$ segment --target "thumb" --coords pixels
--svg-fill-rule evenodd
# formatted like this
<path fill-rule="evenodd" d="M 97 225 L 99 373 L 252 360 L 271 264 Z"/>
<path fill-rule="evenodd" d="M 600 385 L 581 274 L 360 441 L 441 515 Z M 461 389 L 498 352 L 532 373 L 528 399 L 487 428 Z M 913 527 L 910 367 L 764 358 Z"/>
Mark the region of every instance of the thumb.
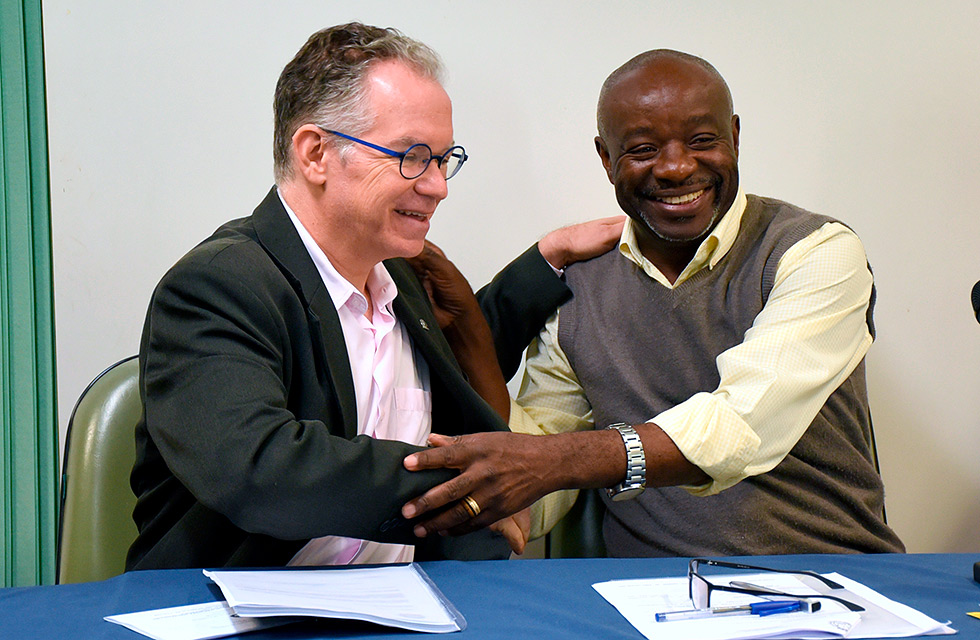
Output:
<path fill-rule="evenodd" d="M 427 442 L 428 445 L 434 447 L 442 447 L 452 445 L 454 442 L 454 438 L 447 436 L 433 433 L 429 435 Z"/>

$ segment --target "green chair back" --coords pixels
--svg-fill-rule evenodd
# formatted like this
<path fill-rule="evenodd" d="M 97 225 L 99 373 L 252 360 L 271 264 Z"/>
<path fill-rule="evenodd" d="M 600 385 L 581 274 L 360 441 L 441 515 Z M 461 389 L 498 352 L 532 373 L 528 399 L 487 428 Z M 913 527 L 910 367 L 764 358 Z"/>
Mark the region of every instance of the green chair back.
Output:
<path fill-rule="evenodd" d="M 143 412 L 138 383 L 138 359 L 133 356 L 110 367 L 96 378 L 80 396 L 69 421 L 62 472 L 60 529 L 58 539 L 57 583 L 68 583 L 97 581 L 121 574 L 124 570 L 127 550 L 137 534 L 132 515 L 136 499 L 128 482 L 135 458 L 135 428 Z"/>

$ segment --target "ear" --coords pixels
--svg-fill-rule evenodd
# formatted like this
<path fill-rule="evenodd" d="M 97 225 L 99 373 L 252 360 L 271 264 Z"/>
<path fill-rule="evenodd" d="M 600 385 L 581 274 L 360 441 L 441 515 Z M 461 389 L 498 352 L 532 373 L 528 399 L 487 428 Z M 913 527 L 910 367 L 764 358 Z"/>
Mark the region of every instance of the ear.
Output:
<path fill-rule="evenodd" d="M 614 184 L 612 172 L 612 163 L 608 149 L 600 136 L 596 136 L 594 140 L 596 149 L 607 175 L 607 177 L 610 183 Z"/>
<path fill-rule="evenodd" d="M 323 132 L 316 126 L 311 124 L 304 124 L 292 135 L 293 177 L 303 176 L 308 183 L 316 185 L 326 185 L 327 165 L 331 160 L 329 152 L 333 149 L 324 140 Z"/>
<path fill-rule="evenodd" d="M 734 149 L 736 158 L 738 157 L 739 143 L 740 121 L 738 114 L 732 116 L 732 130 Z"/>

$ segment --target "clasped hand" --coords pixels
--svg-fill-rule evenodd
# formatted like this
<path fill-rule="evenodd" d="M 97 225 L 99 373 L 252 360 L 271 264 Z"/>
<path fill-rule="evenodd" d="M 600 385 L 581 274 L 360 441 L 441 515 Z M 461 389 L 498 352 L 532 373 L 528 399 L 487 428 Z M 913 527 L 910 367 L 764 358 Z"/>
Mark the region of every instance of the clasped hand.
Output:
<path fill-rule="evenodd" d="M 547 459 L 545 439 L 534 436 L 504 432 L 488 432 L 450 437 L 433 433 L 428 440 L 432 448 L 405 457 L 404 466 L 411 471 L 442 468 L 458 469 L 462 472 L 454 478 L 429 490 L 403 507 L 402 514 L 407 518 L 415 518 L 430 512 L 439 512 L 415 526 L 415 534 L 421 537 L 434 533 L 464 534 L 495 523 L 527 508 L 535 501 L 552 490 L 552 477 L 543 461 Z M 476 517 L 471 517 L 465 506 L 459 501 L 470 495 L 482 509 Z"/>
<path fill-rule="evenodd" d="M 435 513 L 415 526 L 415 534 L 422 537 L 432 533 L 459 535 L 489 526 L 503 534 L 516 552 L 522 553 L 530 528 L 528 508 L 535 501 L 551 491 L 561 488 L 554 472 L 559 446 L 554 439 L 504 432 L 490 432 L 451 437 L 434 434 L 428 440 L 432 448 L 408 456 L 403 463 L 409 471 L 444 468 L 458 469 L 461 474 L 405 504 L 401 513 L 409 519 Z M 492 339 L 472 290 L 464 278 L 439 248 L 427 241 L 422 253 L 409 261 L 429 295 L 435 315 L 473 388 L 507 421 L 510 399 L 493 350 Z M 561 269 L 574 262 L 598 256 L 613 248 L 621 234 L 625 217 L 616 216 L 574 225 L 551 232 L 538 243 L 541 254 L 553 267 Z M 462 499 L 470 496 L 480 508 L 475 518 Z"/>

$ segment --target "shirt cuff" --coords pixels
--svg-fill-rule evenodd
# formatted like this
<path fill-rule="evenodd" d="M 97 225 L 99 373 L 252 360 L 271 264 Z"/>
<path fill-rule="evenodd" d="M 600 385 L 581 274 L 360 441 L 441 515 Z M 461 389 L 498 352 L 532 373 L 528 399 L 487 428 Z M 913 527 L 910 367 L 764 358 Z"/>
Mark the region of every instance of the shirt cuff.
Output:
<path fill-rule="evenodd" d="M 545 261 L 552 270 L 559 278 L 563 277 L 564 272 L 564 268 L 558 268 L 553 265 L 546 258 Z"/>
<path fill-rule="evenodd" d="M 702 496 L 713 495 L 736 484 L 746 477 L 746 469 L 758 451 L 761 443 L 760 438 L 738 414 L 722 400 L 710 393 L 698 393 L 686 401 L 660 414 L 649 421 L 661 428 L 671 439 L 688 461 L 697 466 L 713 479 L 704 485 L 682 487 L 693 494 Z"/>

